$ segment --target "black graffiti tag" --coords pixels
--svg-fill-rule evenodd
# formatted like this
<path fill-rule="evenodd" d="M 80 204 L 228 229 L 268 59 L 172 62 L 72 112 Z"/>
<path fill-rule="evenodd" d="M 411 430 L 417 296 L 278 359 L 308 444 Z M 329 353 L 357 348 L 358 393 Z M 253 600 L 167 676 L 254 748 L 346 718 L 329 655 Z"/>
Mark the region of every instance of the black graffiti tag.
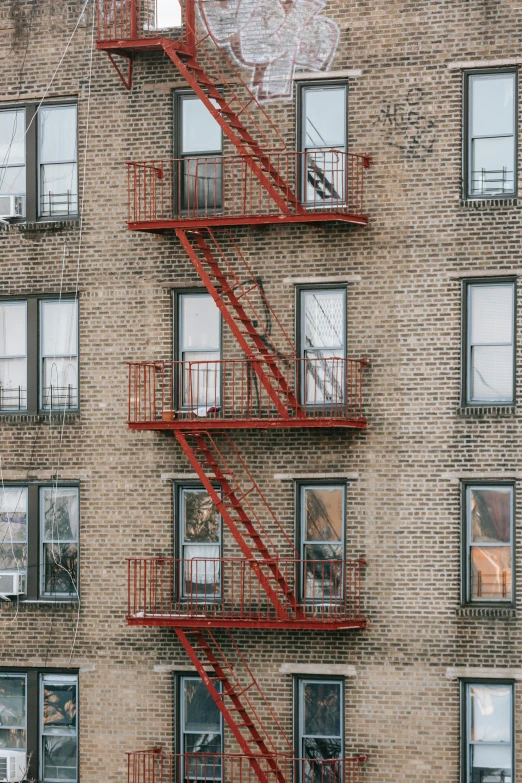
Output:
<path fill-rule="evenodd" d="M 422 158 L 432 153 L 436 142 L 436 130 L 434 121 L 425 116 L 422 109 L 422 104 L 424 97 L 424 91 L 420 88 L 411 88 L 403 102 L 395 102 L 385 101 L 376 120 L 376 124 L 380 124 L 385 130 L 385 143 L 400 150 L 409 158 Z"/>

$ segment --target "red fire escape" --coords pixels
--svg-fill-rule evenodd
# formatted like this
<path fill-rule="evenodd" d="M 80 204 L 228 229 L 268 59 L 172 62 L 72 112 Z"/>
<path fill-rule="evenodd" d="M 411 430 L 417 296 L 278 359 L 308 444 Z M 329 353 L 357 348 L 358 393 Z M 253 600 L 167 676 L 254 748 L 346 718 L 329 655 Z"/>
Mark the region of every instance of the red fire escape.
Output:
<path fill-rule="evenodd" d="M 242 352 L 242 357 L 216 361 L 149 361 L 129 364 L 129 428 L 172 431 L 238 546 L 242 557 L 187 560 L 170 558 L 128 559 L 128 622 L 132 625 L 158 625 L 172 627 L 219 709 L 242 753 L 191 758 L 191 754 L 166 754 L 157 750 L 129 754 L 129 780 L 133 783 L 171 783 L 175 780 L 258 781 L 269 783 L 310 780 L 328 783 L 359 783 L 362 757 L 325 760 L 299 759 L 232 636 L 230 628 L 333 629 L 364 628 L 360 599 L 362 560 L 303 561 L 230 436 L 229 430 L 240 428 L 339 427 L 366 428 L 362 407 L 362 378 L 366 361 L 346 358 L 301 358 L 227 226 L 262 223 L 337 221 L 366 225 L 363 207 L 363 175 L 370 162 L 367 156 L 338 152 L 330 157 L 325 178 L 325 152 L 296 153 L 286 150 L 284 140 L 232 63 L 219 48 L 209 32 L 197 36 L 195 0 L 185 2 L 183 31 L 177 40 L 157 34 L 155 0 L 98 0 L 98 49 L 106 51 L 126 88 L 131 89 L 133 60 L 140 51 L 163 51 L 219 124 L 237 154 L 190 160 L 197 190 L 189 197 L 183 192 L 186 158 L 129 163 L 129 229 L 147 231 L 174 230 Z M 204 171 L 205 192 L 197 193 L 198 168 Z M 322 180 L 322 188 L 306 189 L 306 182 Z M 193 592 L 182 589 L 182 583 L 199 586 Z M 266 725 L 268 720 L 276 728 L 277 740 Z M 126 75 L 119 66 L 122 57 L 127 63 Z"/>

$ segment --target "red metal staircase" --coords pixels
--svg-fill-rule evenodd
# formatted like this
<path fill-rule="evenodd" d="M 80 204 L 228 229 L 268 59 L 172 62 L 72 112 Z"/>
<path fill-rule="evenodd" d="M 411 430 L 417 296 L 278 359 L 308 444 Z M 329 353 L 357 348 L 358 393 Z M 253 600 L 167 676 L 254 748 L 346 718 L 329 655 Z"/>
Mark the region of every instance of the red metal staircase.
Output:
<path fill-rule="evenodd" d="M 222 646 L 211 631 L 175 629 L 176 634 L 216 704 L 243 753 L 247 757 L 256 776 L 261 783 L 276 780 L 280 783 L 287 783 L 286 777 L 278 762 L 278 752 L 256 709 L 249 691 L 256 692 L 270 713 L 289 748 L 292 753 L 292 745 L 265 698 L 254 676 L 241 653 L 230 632 L 226 632 L 236 655 L 244 666 L 250 680 L 245 684 L 240 681 L 233 666 L 228 660 Z M 262 763 L 267 763 L 272 774 L 268 777 Z M 209 676 L 207 669 L 210 665 L 215 676 Z"/>

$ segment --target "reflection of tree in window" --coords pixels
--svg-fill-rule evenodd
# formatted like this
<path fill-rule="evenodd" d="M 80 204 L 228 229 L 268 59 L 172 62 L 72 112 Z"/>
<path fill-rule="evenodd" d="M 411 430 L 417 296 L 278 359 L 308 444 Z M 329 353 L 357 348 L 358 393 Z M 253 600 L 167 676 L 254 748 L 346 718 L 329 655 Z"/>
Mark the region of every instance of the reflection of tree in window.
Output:
<path fill-rule="evenodd" d="M 217 512 L 210 496 L 205 492 L 185 492 L 184 496 L 186 511 L 186 522 L 185 539 L 194 542 L 210 542 L 219 540 L 220 518 Z"/>

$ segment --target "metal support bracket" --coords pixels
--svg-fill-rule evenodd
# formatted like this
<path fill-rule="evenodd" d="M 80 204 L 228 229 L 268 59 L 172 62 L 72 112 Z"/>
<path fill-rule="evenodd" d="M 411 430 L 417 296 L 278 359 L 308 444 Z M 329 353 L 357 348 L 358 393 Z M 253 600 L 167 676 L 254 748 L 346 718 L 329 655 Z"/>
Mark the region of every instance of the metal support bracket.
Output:
<path fill-rule="evenodd" d="M 124 76 L 118 64 L 115 60 L 111 52 L 107 52 L 109 58 L 120 79 L 124 85 L 126 89 L 130 91 L 132 87 L 133 61 L 132 56 L 124 54 L 118 55 L 127 60 L 128 62 L 127 77 Z"/>

